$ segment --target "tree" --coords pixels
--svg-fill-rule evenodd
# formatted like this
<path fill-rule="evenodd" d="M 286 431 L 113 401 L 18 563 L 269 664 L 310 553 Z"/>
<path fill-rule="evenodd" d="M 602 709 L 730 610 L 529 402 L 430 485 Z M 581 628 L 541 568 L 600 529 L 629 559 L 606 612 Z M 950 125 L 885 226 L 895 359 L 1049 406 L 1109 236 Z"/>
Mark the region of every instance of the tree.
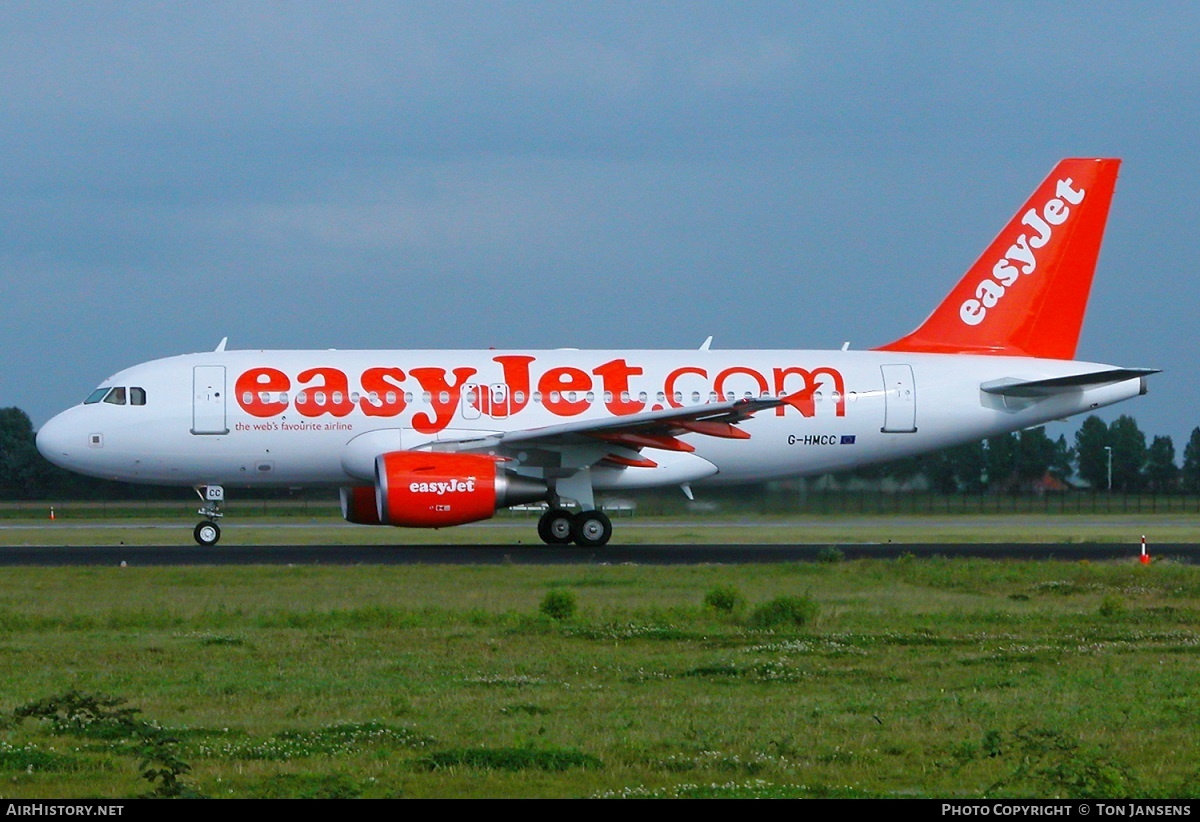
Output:
<path fill-rule="evenodd" d="M 1146 475 L 1150 489 L 1157 493 L 1169 492 L 1175 489 L 1179 472 L 1178 468 L 1175 463 L 1175 450 L 1171 436 L 1155 436 L 1147 452 Z"/>
<path fill-rule="evenodd" d="M 1114 487 L 1126 492 L 1136 492 L 1143 487 L 1145 479 L 1144 471 L 1147 455 L 1146 439 L 1132 416 L 1122 415 L 1109 426 L 1110 444 L 1112 448 L 1112 474 Z"/>
<path fill-rule="evenodd" d="M 1098 416 L 1092 415 L 1084 420 L 1075 436 L 1075 450 L 1079 476 L 1094 489 L 1101 490 L 1108 488 L 1108 453 L 1105 448 L 1110 445 L 1110 435 L 1109 428 Z"/>
<path fill-rule="evenodd" d="M 1057 479 L 1065 481 L 1072 475 L 1072 467 L 1074 459 L 1074 450 L 1068 446 L 1065 436 L 1061 434 L 1054 444 L 1054 452 L 1049 471 Z"/>
<path fill-rule="evenodd" d="M 1055 443 L 1046 435 L 1044 426 L 1021 431 L 1017 436 L 1016 460 L 1015 471 L 1022 488 L 1042 479 L 1046 476 L 1054 462 L 1056 451 Z"/>
<path fill-rule="evenodd" d="M 986 449 L 983 441 L 978 441 L 965 444 L 949 449 L 948 456 L 951 463 L 953 472 L 960 488 L 968 493 L 978 493 L 984 490 L 984 473 L 986 469 Z"/>
<path fill-rule="evenodd" d="M 1183 464 L 1181 474 L 1181 480 L 1184 490 L 1190 493 L 1200 492 L 1200 426 L 1193 429 L 1188 442 L 1184 449 L 1183 456 Z"/>
<path fill-rule="evenodd" d="M 1060 459 L 1060 449 L 1066 449 L 1065 441 L 1061 436 L 1057 444 L 1046 435 L 1044 426 L 990 438 L 986 442 L 986 453 L 980 455 L 980 459 L 985 462 L 987 470 L 987 486 L 994 491 L 1009 491 L 1015 493 L 1030 489 L 1031 484 L 1045 477 L 1054 467 Z M 978 474 L 978 465 L 974 469 Z"/>
<path fill-rule="evenodd" d="M 1016 481 L 1017 459 L 1017 439 L 1015 434 L 1010 433 L 986 439 L 986 459 L 988 483 L 989 490 L 996 492 L 1005 491 L 1013 488 Z"/>
<path fill-rule="evenodd" d="M 931 486 L 936 492 L 946 494 L 955 493 L 961 490 L 972 493 L 979 493 L 983 488 L 982 476 L 986 462 L 986 456 L 983 441 L 961 444 L 925 455 L 922 459 L 922 471 L 929 480 Z"/>
<path fill-rule="evenodd" d="M 0 497 L 7 499 L 30 499 L 39 495 L 45 478 L 44 461 L 36 447 L 36 439 L 32 424 L 26 413 L 17 407 L 0 409 Z"/>

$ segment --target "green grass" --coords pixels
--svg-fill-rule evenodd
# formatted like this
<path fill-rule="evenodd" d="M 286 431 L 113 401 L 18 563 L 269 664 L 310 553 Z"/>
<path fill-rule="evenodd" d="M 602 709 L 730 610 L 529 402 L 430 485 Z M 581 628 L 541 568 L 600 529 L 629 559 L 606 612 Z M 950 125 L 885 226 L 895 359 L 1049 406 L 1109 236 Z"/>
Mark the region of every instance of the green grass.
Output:
<path fill-rule="evenodd" d="M 847 513 L 834 515 L 774 516 L 706 516 L 693 519 L 642 516 L 614 518 L 613 545 L 661 544 L 790 543 L 829 544 L 934 542 L 939 543 L 1008 542 L 1070 544 L 1088 542 L 1138 544 L 1144 534 L 1152 550 L 1156 543 L 1193 543 L 1200 532 L 1200 514 L 1181 513 L 1088 515 L 1080 514 L 951 514 L 861 515 Z M 305 517 L 231 516 L 222 521 L 222 545 L 336 544 L 347 545 L 443 544 L 542 545 L 536 534 L 536 516 L 503 513 L 494 520 L 447 529 L 407 529 L 350 525 L 333 516 Z M 77 519 L 44 520 L 12 519 L 0 523 L 0 546 L 106 545 L 192 545 L 191 529 L 199 517 L 181 510 L 162 516 L 111 520 Z"/>
<path fill-rule="evenodd" d="M 155 787 L 142 776 L 146 743 L 157 745 L 155 762 L 172 764 L 185 791 L 211 797 L 525 797 L 1084 796 L 1193 797 L 1200 793 L 1200 568 L 1172 564 L 907 559 L 742 566 L 457 566 L 0 569 L 0 797 L 132 797 Z M 37 719 L 66 693 L 115 697 L 89 702 L 100 720 Z M 805 600 L 804 618 L 756 627 L 751 614 L 767 603 Z M 555 619 L 539 609 L 550 592 L 570 592 L 575 613 Z M 746 606 L 724 610 L 705 603 L 714 590 L 736 592 Z M 17 720 L 15 711 L 33 702 L 43 710 Z"/>

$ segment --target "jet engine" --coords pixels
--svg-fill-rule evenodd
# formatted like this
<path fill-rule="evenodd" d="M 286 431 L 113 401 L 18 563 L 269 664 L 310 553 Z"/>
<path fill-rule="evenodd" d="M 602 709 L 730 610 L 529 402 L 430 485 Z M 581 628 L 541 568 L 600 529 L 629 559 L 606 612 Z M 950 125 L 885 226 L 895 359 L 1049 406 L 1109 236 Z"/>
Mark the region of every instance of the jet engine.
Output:
<path fill-rule="evenodd" d="M 484 455 L 435 452 L 398 451 L 378 455 L 375 461 L 376 485 L 341 488 L 342 515 L 352 523 L 414 527 L 445 527 L 491 518 L 499 508 L 548 498 L 548 486 L 542 481 L 517 475 L 504 469 L 502 462 Z"/>

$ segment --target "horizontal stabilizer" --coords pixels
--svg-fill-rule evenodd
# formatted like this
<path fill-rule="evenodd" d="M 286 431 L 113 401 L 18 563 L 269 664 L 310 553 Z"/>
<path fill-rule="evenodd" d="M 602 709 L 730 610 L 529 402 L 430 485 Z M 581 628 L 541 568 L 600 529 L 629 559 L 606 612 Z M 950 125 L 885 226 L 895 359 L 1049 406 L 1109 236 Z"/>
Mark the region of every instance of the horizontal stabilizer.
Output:
<path fill-rule="evenodd" d="M 1109 369 L 1109 370 L 1038 380 L 1004 379 L 982 384 L 980 389 L 986 393 L 1009 397 L 1033 398 L 1050 396 L 1084 388 L 1117 383 L 1133 379 L 1142 378 L 1155 373 L 1159 373 L 1159 369 L 1125 369 Z"/>

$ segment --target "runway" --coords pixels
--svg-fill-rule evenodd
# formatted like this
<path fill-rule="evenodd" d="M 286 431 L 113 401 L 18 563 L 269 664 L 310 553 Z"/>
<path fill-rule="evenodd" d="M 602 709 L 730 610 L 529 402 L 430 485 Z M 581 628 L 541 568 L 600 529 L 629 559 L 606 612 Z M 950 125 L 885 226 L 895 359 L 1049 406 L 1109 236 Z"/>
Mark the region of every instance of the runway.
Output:
<path fill-rule="evenodd" d="M 437 564 L 456 565 L 517 564 L 521 565 L 608 564 L 632 564 L 637 565 L 774 563 L 827 561 L 838 556 L 847 560 L 870 558 L 895 559 L 902 556 L 1057 561 L 1138 561 L 1139 551 L 1135 545 L 1107 543 L 1047 544 L 1027 543 L 890 543 L 886 544 L 678 544 L 610 545 L 602 548 L 532 545 L 409 545 L 373 546 L 313 545 L 225 546 L 201 547 L 196 545 L 0 547 L 0 566 L 200 566 L 223 565 L 372 565 Z M 1200 561 L 1200 544 L 1155 544 L 1152 557 L 1190 563 Z"/>

